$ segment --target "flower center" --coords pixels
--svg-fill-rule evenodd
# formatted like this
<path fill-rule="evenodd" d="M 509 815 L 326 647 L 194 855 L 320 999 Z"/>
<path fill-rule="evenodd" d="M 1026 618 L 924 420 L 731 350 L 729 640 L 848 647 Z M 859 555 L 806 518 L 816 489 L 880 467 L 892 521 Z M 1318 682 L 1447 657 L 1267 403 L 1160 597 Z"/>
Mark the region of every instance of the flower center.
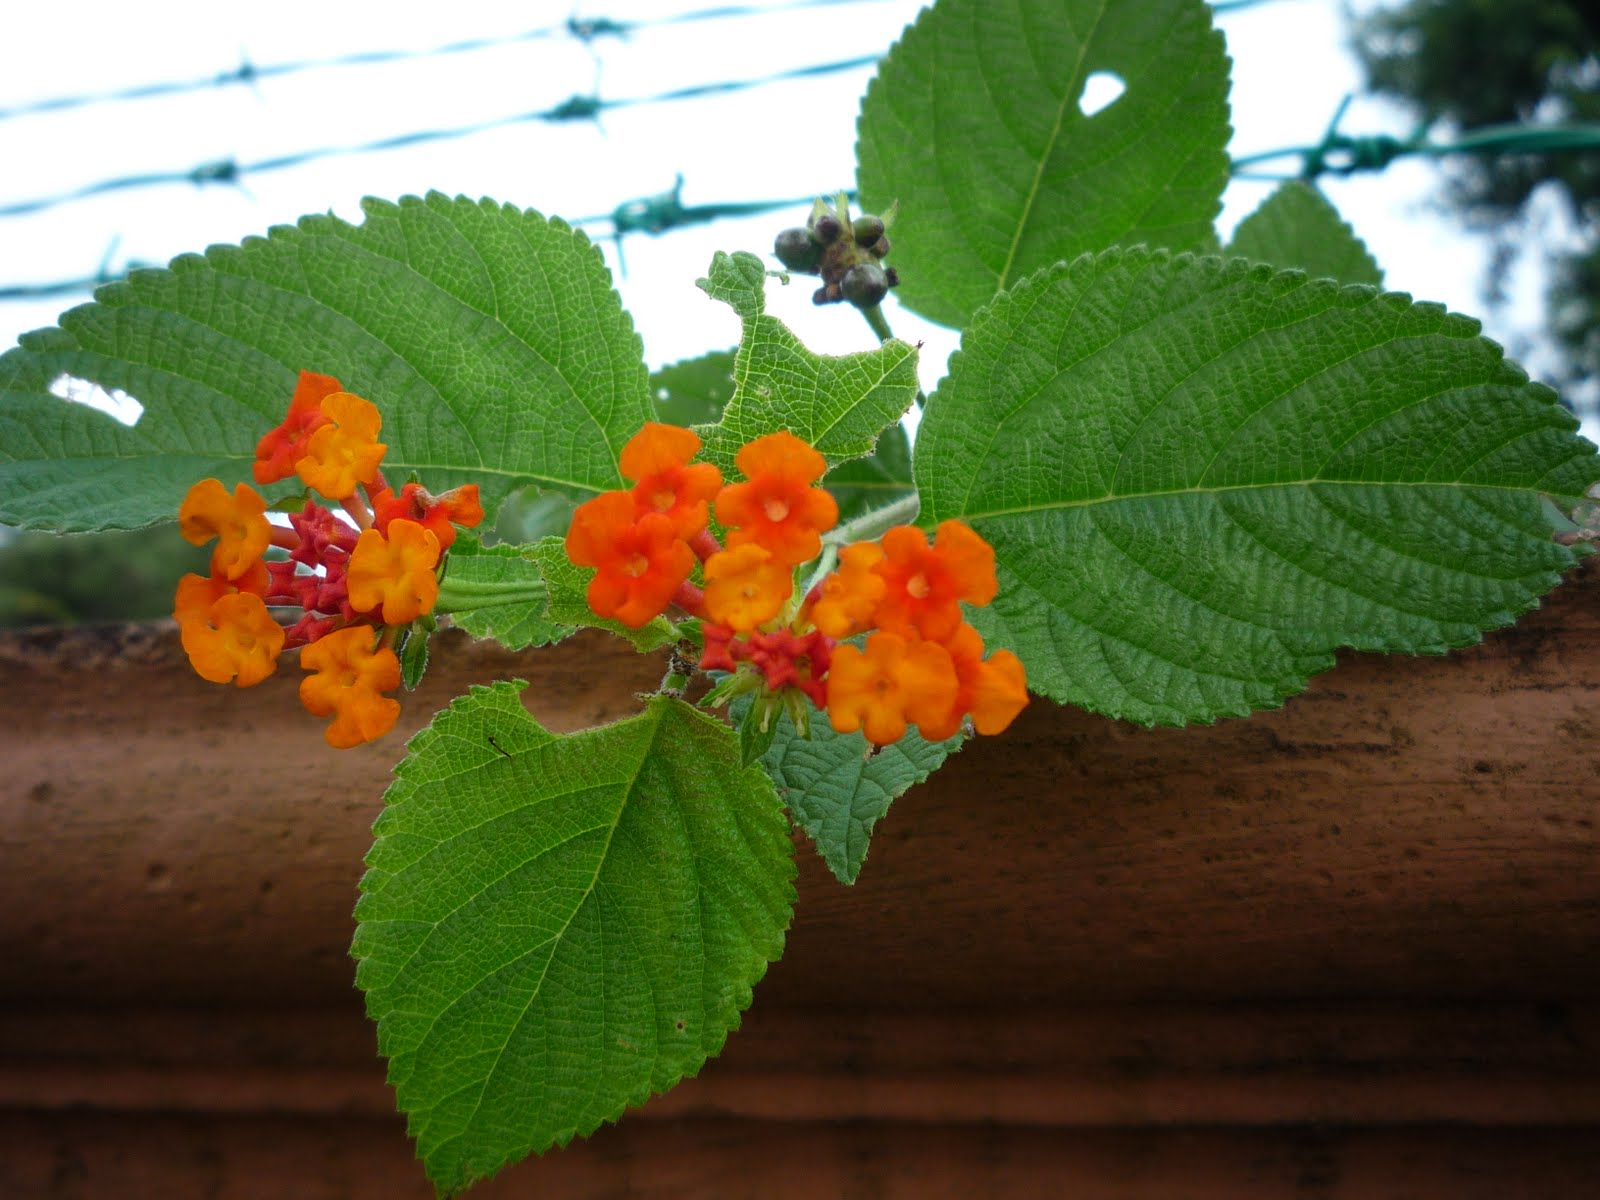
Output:
<path fill-rule="evenodd" d="M 625 573 L 631 577 L 637 578 L 642 576 L 649 570 L 649 560 L 645 555 L 636 553 L 629 558 L 624 568 Z"/>
<path fill-rule="evenodd" d="M 763 503 L 763 510 L 769 522 L 778 523 L 783 521 L 790 515 L 790 506 L 786 500 L 774 497 L 766 499 Z"/>
<path fill-rule="evenodd" d="M 675 491 L 668 489 L 662 489 L 651 492 L 650 503 L 656 512 L 669 512 L 674 506 L 677 498 Z"/>
<path fill-rule="evenodd" d="M 930 593 L 931 589 L 925 573 L 919 572 L 909 578 L 906 583 L 905 588 L 908 595 L 915 599 L 920 600 L 926 599 Z"/>

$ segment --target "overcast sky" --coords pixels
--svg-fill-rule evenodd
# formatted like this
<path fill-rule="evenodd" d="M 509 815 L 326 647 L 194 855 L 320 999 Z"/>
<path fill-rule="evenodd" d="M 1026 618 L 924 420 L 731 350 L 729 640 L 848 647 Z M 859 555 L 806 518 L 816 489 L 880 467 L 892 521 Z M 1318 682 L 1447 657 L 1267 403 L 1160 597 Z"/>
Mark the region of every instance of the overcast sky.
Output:
<path fill-rule="evenodd" d="M 645 23 L 723 5 L 717 0 L 419 4 L 282 0 L 269 6 L 169 0 L 17 7 L 0 46 L 0 112 L 43 99 L 170 81 L 213 78 L 249 62 L 259 67 L 378 50 L 423 50 L 470 38 L 505 38 L 496 48 L 375 65 L 318 69 L 168 96 L 0 118 L 0 206 L 59 194 L 116 176 L 187 169 L 226 158 L 240 163 L 550 109 L 576 94 L 620 100 L 718 80 L 746 79 L 885 50 L 921 6 L 913 0 L 867 0 L 818 8 L 755 3 L 760 15 L 645 27 L 585 43 L 560 29 L 569 17 Z M 574 219 L 608 212 L 624 200 L 668 189 L 681 172 L 687 205 L 799 197 L 852 185 L 855 114 L 869 68 L 705 98 L 617 109 L 593 121 L 516 123 L 469 137 L 377 153 L 333 157 L 245 178 L 240 186 L 183 184 L 116 192 L 0 220 L 0 287 L 80 277 L 240 239 L 317 210 L 359 220 L 358 199 L 438 190 L 497 199 Z M 1334 0 L 1269 0 L 1219 15 L 1234 66 L 1234 154 L 1318 142 L 1340 99 L 1360 84 Z M 1428 164 L 1401 161 L 1380 175 L 1325 180 L 1323 188 L 1372 248 L 1392 287 L 1480 316 L 1485 248 L 1430 210 L 1435 177 Z M 716 249 L 770 251 L 774 231 L 804 219 L 804 208 L 626 241 L 618 284 L 654 366 L 732 344 L 738 334 L 732 315 L 693 288 Z M 818 350 L 839 353 L 870 345 L 867 326 L 844 306 L 815 310 L 804 286 L 773 292 L 770 306 Z M 941 375 L 955 335 L 925 324 L 886 305 L 897 336 L 926 340 L 922 375 L 929 386 Z M 79 300 L 0 304 L 0 348 Z M 1400 114 L 1358 100 L 1342 123 L 1346 132 L 1409 132 Z M 1270 185 L 1239 182 L 1230 187 L 1221 224 L 1226 233 L 1268 193 Z M 1488 331 L 1514 343 L 1516 331 L 1505 322 Z M 549 37 L 516 36 L 554 27 Z"/>

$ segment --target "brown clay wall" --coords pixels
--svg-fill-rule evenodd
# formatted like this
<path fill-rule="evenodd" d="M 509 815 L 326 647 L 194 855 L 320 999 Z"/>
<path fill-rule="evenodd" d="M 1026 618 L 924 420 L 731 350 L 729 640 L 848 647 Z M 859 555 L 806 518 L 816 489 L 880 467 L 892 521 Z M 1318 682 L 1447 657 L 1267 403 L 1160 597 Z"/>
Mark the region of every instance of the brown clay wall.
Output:
<path fill-rule="evenodd" d="M 1485 1197 L 1600 1196 L 1600 572 L 1561 587 L 1543 608 L 1473 649 L 1435 660 L 1350 656 L 1282 710 L 1208 728 L 1148 731 L 1036 702 L 1009 733 L 971 746 L 890 812 L 857 887 L 841 888 L 801 844 L 800 901 L 788 948 L 724 1056 L 696 1079 L 585 1143 L 510 1171 L 475 1194 L 577 1196 Z M 449 637 L 396 734 L 376 746 L 335 754 L 295 702 L 293 672 L 246 691 L 209 687 L 190 674 L 170 628 L 0 635 L 0 1196 L 407 1197 L 429 1194 L 393 1109 L 345 955 L 368 830 L 402 738 L 473 681 L 526 677 L 528 706 L 550 726 L 572 729 L 625 714 L 662 668 L 596 636 L 520 656 Z"/>

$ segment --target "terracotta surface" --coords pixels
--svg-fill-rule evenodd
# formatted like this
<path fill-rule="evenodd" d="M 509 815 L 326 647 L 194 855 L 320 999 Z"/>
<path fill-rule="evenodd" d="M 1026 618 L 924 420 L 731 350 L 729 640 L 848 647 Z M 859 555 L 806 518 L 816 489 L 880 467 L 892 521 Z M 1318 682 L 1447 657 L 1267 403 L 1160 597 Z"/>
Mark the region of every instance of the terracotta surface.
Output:
<path fill-rule="evenodd" d="M 585 1143 L 512 1171 L 474 1195 L 1051 1196 L 1592 1197 L 1600 1155 L 1600 581 L 1592 570 L 1485 645 L 1436 660 L 1351 656 L 1279 711 L 1203 729 L 1147 731 L 1036 702 L 1008 734 L 972 746 L 890 811 L 857 887 L 840 888 L 802 844 L 800 900 L 786 955 L 760 986 L 746 1026 L 705 1074 Z M 168 628 L 0 636 L 0 1196 L 426 1196 L 392 1107 L 346 958 L 356 884 L 387 774 L 405 736 L 469 683 L 518 675 L 540 720 L 569 729 L 626 714 L 662 667 L 600 637 L 520 656 L 449 638 L 396 735 L 371 748 L 335 754 L 295 701 L 293 671 L 250 691 L 214 688 L 191 675 Z"/>

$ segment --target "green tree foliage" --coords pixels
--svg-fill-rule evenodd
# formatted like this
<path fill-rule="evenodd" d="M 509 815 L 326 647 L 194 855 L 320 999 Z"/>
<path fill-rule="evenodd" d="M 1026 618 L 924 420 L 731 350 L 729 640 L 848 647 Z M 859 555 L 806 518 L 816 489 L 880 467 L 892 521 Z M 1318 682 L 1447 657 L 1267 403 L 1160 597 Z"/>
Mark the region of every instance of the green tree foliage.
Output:
<path fill-rule="evenodd" d="M 67 537 L 49 534 L 0 531 L 0 627 L 158 618 L 171 614 L 175 580 L 185 572 L 206 573 L 210 550 L 185 543 L 174 524 L 134 531 L 112 531 Z"/>
<path fill-rule="evenodd" d="M 1356 45 L 1371 90 L 1405 103 L 1425 121 L 1443 121 L 1459 132 L 1510 122 L 1567 123 L 1600 121 L 1600 6 L 1563 0 L 1410 0 L 1369 14 L 1356 25 Z M 1579 249 L 1552 254 L 1553 281 L 1549 298 L 1551 328 L 1569 356 L 1568 371 L 1573 379 L 1600 374 L 1600 152 L 1453 157 L 1448 163 L 1450 201 L 1473 226 L 1495 230 L 1496 252 L 1490 283 L 1497 292 L 1515 255 L 1515 236 L 1526 215 L 1529 197 L 1542 185 L 1555 185 L 1585 241 Z"/>

